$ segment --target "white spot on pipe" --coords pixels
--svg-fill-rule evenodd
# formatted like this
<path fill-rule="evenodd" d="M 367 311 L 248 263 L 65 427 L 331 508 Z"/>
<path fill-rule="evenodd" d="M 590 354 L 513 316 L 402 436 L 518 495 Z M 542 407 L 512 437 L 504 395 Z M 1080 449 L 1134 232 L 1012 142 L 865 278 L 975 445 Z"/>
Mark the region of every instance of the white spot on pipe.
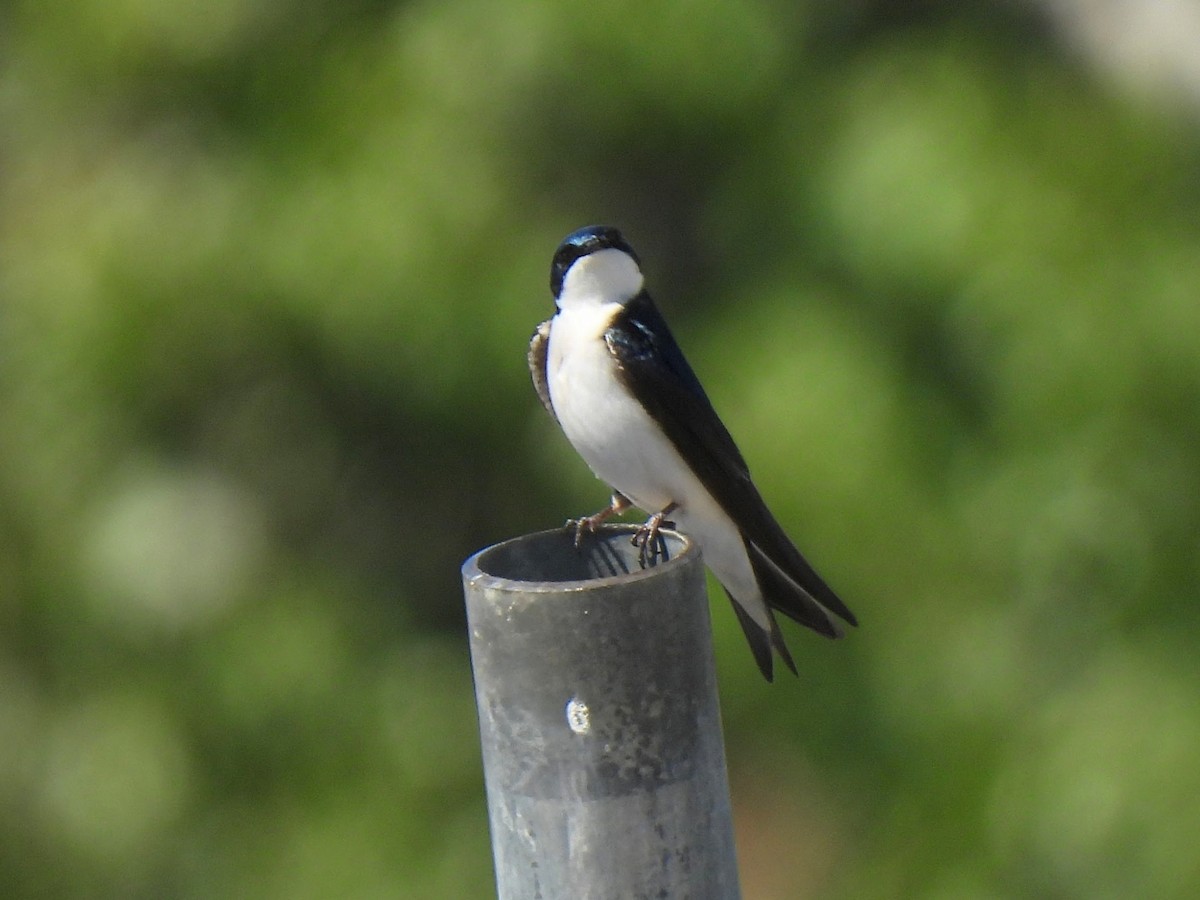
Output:
<path fill-rule="evenodd" d="M 590 729 L 590 711 L 587 705 L 577 698 L 572 698 L 566 705 L 566 719 L 569 727 L 575 734 L 586 734 Z"/>

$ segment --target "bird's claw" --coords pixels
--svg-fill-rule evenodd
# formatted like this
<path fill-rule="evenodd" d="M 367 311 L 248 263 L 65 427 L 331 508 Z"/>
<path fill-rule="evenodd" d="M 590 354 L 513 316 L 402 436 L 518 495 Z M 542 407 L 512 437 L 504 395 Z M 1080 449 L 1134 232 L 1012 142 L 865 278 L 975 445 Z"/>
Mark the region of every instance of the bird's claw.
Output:
<path fill-rule="evenodd" d="M 675 529 L 676 523 L 665 518 L 665 512 L 653 516 L 637 530 L 631 539 L 631 544 L 639 550 L 638 558 L 639 564 L 642 568 L 655 564 L 659 557 L 665 560 L 668 556 L 665 540 L 659 535 L 662 528 Z"/>
<path fill-rule="evenodd" d="M 580 549 L 585 534 L 593 534 L 599 526 L 608 516 L 599 514 L 594 515 L 568 519 L 563 527 L 573 532 L 573 545 L 576 550 Z"/>
<path fill-rule="evenodd" d="M 574 546 L 577 551 L 580 547 L 585 533 L 595 533 L 601 524 L 613 516 L 619 514 L 629 507 L 630 501 L 623 495 L 618 492 L 614 492 L 610 506 L 592 515 L 579 518 L 568 519 L 564 527 L 574 531 Z"/>

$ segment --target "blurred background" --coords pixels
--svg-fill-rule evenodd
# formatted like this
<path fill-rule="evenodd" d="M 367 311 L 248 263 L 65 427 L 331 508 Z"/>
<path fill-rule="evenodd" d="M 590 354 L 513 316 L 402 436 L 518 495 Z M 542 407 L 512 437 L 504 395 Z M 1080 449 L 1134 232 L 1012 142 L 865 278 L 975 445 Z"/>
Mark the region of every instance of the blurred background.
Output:
<path fill-rule="evenodd" d="M 745 2 L 737 4 L 252 0 L 81 0 L 66 4 L 0 2 L 0 894 L 6 897 L 484 898 L 494 891 L 458 566 L 476 548 L 598 509 L 608 498 L 539 406 L 524 368 L 527 336 L 552 311 L 547 268 L 562 235 L 593 221 L 619 225 L 642 255 L 651 288 L 780 519 L 863 622 L 839 644 L 787 625 L 800 676 L 763 683 L 722 594 L 712 604 L 746 900 L 809 898 L 1185 897 L 1200 883 L 1200 403 L 1200 8 L 1186 0 Z"/>

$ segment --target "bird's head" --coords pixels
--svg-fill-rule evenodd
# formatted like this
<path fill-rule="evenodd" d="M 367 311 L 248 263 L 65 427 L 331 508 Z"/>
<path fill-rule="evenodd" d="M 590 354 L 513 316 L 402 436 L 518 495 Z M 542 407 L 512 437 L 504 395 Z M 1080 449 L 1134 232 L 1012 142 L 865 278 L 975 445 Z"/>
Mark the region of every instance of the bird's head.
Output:
<path fill-rule="evenodd" d="M 643 280 L 638 256 L 615 227 L 594 225 L 582 228 L 568 235 L 559 246 L 553 258 L 550 279 L 551 290 L 560 309 L 579 303 L 626 303 L 642 290 Z"/>

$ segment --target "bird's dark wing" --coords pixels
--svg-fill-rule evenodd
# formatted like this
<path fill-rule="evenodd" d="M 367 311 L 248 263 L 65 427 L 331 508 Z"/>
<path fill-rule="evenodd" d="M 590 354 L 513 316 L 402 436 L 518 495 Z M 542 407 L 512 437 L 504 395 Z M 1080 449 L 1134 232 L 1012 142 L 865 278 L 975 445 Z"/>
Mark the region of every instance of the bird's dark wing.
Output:
<path fill-rule="evenodd" d="M 527 360 L 535 390 L 545 409 L 557 420 L 553 407 L 548 386 L 547 370 L 547 359 L 551 320 L 546 320 L 538 325 L 531 338 L 527 356 Z"/>
<path fill-rule="evenodd" d="M 771 514 L 751 480 L 748 467 L 649 295 L 644 290 L 620 312 L 604 336 L 626 386 L 660 425 L 695 475 L 740 529 L 767 603 L 799 622 L 829 636 L 840 636 L 841 630 L 825 611 L 829 610 L 853 625 L 857 619 L 799 552 Z"/>

